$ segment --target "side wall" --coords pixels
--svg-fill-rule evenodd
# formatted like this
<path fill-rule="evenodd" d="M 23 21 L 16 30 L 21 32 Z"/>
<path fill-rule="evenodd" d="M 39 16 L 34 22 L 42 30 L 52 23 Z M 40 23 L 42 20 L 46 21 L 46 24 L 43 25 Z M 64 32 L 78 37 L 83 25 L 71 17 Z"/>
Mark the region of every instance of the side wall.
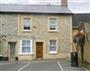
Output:
<path fill-rule="evenodd" d="M 87 33 L 88 39 L 86 42 L 85 49 L 84 48 L 85 52 L 85 61 L 89 62 L 90 64 L 90 23 L 85 23 L 85 29 Z"/>
<path fill-rule="evenodd" d="M 86 42 L 84 48 L 84 59 L 85 61 L 90 63 L 90 23 L 85 23 L 85 31 L 87 32 L 88 40 L 86 38 Z M 80 50 L 80 46 L 78 49 L 79 58 L 81 58 Z M 72 31 L 73 34 L 78 31 L 78 27 L 77 29 L 73 29 L 73 33 Z M 75 46 L 72 47 L 75 48 Z"/>

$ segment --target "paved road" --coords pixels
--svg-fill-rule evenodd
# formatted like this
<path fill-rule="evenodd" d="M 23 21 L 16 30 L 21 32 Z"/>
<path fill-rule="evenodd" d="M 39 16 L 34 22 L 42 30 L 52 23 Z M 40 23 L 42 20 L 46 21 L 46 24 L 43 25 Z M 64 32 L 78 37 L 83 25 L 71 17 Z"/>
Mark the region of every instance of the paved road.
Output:
<path fill-rule="evenodd" d="M 61 71 L 60 67 L 59 66 L 56 62 L 45 62 L 37 63 L 38 62 L 31 64 L 27 66 L 27 67 L 22 70 L 23 71 Z"/>
<path fill-rule="evenodd" d="M 24 63 L 18 62 L 16 65 L 16 62 L 7 62 L 9 63 L 6 62 L 4 63 L 0 63 L 0 71 L 17 71 L 17 69 L 18 69 L 26 64 L 28 63 Z"/>
<path fill-rule="evenodd" d="M 70 65 L 70 62 L 69 62 L 62 60 L 39 60 L 37 61 L 30 61 L 16 62 L 18 63 L 14 62 L 5 62 L 1 63 L 0 61 L 0 71 L 84 71 L 84 69 L 75 67 L 72 68 Z"/>

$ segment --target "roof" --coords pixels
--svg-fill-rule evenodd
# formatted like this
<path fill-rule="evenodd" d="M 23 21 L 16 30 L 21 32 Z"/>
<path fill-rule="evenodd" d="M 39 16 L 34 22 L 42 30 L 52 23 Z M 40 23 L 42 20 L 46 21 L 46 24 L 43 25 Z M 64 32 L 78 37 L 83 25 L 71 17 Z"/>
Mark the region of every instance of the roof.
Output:
<path fill-rule="evenodd" d="M 72 13 L 69 9 L 69 8 L 58 5 L 29 5 L 15 4 L 0 4 L 0 12 L 11 12 L 20 13 L 18 12 L 23 13 L 48 13 L 61 14 L 72 14 Z"/>
<path fill-rule="evenodd" d="M 84 22 L 82 23 L 86 22 L 90 23 L 90 14 L 76 14 L 72 16 L 74 17 L 72 19 L 73 23 L 73 27 L 78 27 L 80 23 L 80 22 Z"/>

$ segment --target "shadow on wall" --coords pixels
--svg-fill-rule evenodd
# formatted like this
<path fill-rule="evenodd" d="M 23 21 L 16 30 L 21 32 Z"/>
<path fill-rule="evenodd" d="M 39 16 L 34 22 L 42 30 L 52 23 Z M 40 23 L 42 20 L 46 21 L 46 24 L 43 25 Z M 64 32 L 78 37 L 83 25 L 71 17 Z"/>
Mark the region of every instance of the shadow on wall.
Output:
<path fill-rule="evenodd" d="M 89 63 L 90 63 L 90 40 L 88 40 L 85 45 L 84 52 L 85 52 L 84 57 L 85 55 L 85 61 Z"/>

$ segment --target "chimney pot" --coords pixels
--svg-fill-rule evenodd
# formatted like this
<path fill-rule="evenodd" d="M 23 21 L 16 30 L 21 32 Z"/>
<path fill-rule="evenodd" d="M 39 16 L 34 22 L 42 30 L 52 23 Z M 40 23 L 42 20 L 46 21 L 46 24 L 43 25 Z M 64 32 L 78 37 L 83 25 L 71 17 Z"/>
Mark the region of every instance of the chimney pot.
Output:
<path fill-rule="evenodd" d="M 68 7 L 68 0 L 61 0 L 61 6 L 65 6 Z"/>

